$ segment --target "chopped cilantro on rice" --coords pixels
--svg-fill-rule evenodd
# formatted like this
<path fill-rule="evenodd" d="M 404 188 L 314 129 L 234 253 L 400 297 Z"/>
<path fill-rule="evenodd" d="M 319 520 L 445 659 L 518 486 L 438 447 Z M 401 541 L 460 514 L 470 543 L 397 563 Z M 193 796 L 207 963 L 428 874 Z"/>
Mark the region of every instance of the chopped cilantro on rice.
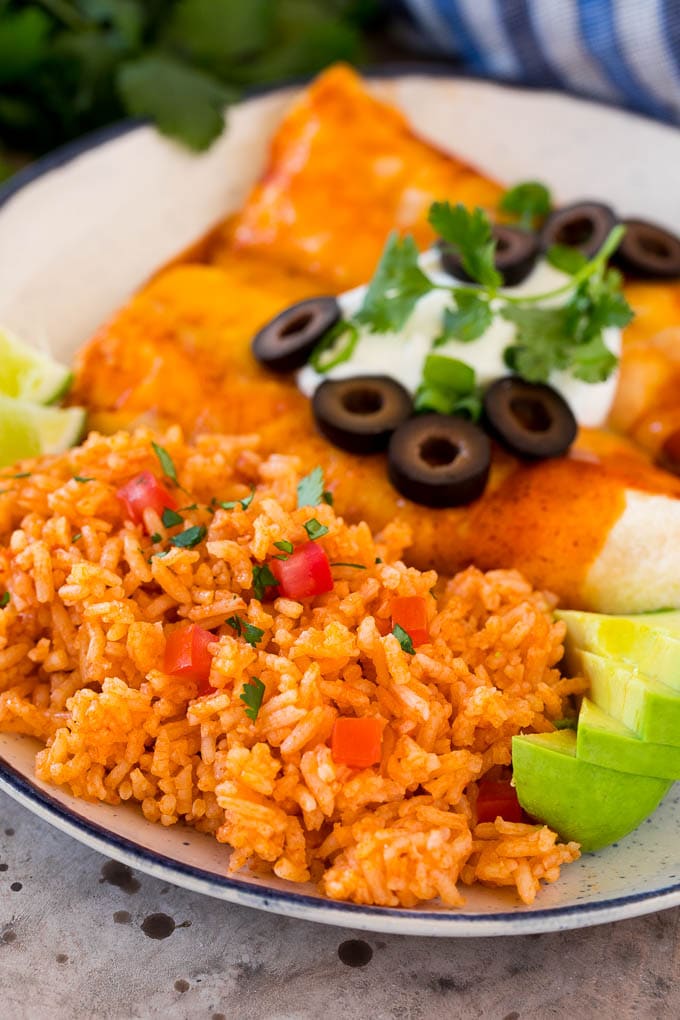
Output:
<path fill-rule="evenodd" d="M 477 780 L 509 775 L 511 737 L 521 729 L 543 731 L 564 715 L 564 698 L 584 685 L 558 673 L 564 625 L 552 621 L 553 598 L 532 588 L 516 571 L 467 569 L 446 583 L 402 564 L 408 531 L 396 521 L 374 540 L 365 524 L 346 525 L 324 501 L 315 510 L 322 545 L 332 563 L 372 564 L 370 569 L 338 572 L 331 592 L 299 603 L 265 587 L 262 602 L 253 595 L 253 569 L 273 559 L 283 542 L 307 542 L 308 509 L 298 507 L 299 470 L 291 457 L 261 458 L 247 438 L 202 437 L 189 447 L 175 428 L 158 437 L 147 430 L 105 438 L 93 433 L 82 447 L 31 462 L 0 496 L 0 586 L 12 595 L 0 614 L 0 729 L 34 735 L 45 743 L 36 760 L 37 775 L 82 797 L 112 804 L 136 800 L 147 819 L 167 826 L 183 822 L 225 843 L 225 871 L 250 866 L 294 882 L 314 881 L 331 898 L 406 907 L 437 898 L 453 908 L 464 902 L 460 887 L 477 882 L 514 888 L 526 904 L 579 853 L 544 826 L 501 821 L 476 824 Z M 148 530 L 127 520 L 115 490 L 140 471 L 158 471 L 157 448 L 167 453 L 192 504 L 182 514 L 206 538 L 192 547 L 171 546 L 163 519 L 146 510 Z M 163 673 L 166 636 L 190 622 L 215 634 L 209 693 L 198 698 L 196 681 Z M 329 741 L 338 716 L 376 716 L 382 724 L 381 762 L 366 769 L 335 763 Z M 429 641 L 408 654 L 391 631 L 390 604 L 395 596 L 426 595 L 435 587 Z M 264 685 L 258 711 L 248 714 L 241 695 L 254 676 Z M 236 617 L 263 634 L 254 646 L 228 622 Z M 94 471 L 87 487 L 72 483 Z M 159 540 L 167 555 L 150 556 Z"/>

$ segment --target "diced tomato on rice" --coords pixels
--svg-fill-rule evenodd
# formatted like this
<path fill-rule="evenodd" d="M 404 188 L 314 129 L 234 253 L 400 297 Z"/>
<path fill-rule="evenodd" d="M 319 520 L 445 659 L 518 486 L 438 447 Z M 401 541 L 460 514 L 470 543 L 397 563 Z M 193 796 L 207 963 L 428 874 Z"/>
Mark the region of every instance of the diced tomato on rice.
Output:
<path fill-rule="evenodd" d="M 329 592 L 299 599 L 274 587 L 252 598 L 253 566 L 272 560 L 282 539 L 301 546 L 310 509 L 294 510 L 301 465 L 287 457 L 262 460 L 249 440 L 206 435 L 188 446 L 175 428 L 159 438 L 143 428 L 132 435 L 90 436 L 82 447 L 29 464 L 30 477 L 11 479 L 0 496 L 0 572 L 11 599 L 0 615 L 0 730 L 36 735 L 45 743 L 35 763 L 40 779 L 67 787 L 77 796 L 109 803 L 136 801 L 147 819 L 167 826 L 182 822 L 231 846 L 230 871 L 250 864 L 293 882 L 316 881 L 325 896 L 406 908 L 436 898 L 453 908 L 462 904 L 464 887 L 475 882 L 513 887 L 527 904 L 579 851 L 543 826 L 496 819 L 475 825 L 478 781 L 509 777 L 511 736 L 520 730 L 547 731 L 562 713 L 566 695 L 583 690 L 583 681 L 560 676 L 563 627 L 552 620 L 553 599 L 512 571 L 467 569 L 449 581 L 435 607 L 430 595 L 438 577 L 406 567 L 401 558 L 409 535 L 397 521 L 376 541 L 365 525 L 345 524 L 327 504 L 317 509 L 329 562 L 373 566 L 338 571 Z M 168 450 L 188 499 L 184 528 L 197 527 L 201 539 L 189 548 L 154 542 L 123 518 L 115 493 L 130 479 L 157 468 L 152 439 Z M 200 692 L 192 669 L 164 669 L 169 638 L 190 626 L 211 636 L 210 688 Z M 333 753 L 333 734 L 344 719 L 380 729 L 380 741 L 361 757 Z M 393 606 L 433 609 L 418 622 L 427 644 L 408 655 L 391 631 Z M 235 615 L 263 633 L 253 645 L 226 620 Z M 248 715 L 242 695 L 250 683 L 260 702 Z M 256 498 L 246 510 L 236 503 L 256 481 Z M 74 488 L 72 476 L 92 474 L 97 480 Z M 213 500 L 235 504 L 223 510 Z"/>

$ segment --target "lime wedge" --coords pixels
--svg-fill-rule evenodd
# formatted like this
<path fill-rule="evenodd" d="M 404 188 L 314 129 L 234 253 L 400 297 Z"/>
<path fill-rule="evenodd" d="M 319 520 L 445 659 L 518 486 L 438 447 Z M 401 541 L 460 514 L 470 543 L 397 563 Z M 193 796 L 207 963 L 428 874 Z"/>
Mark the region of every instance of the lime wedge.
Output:
<path fill-rule="evenodd" d="M 46 355 L 32 348 L 5 329 L 0 329 L 0 394 L 42 404 L 54 403 L 64 396 L 71 384 L 73 376 L 69 369 Z"/>
<path fill-rule="evenodd" d="M 9 397 L 0 395 L 0 466 L 7 466 L 18 460 L 46 453 L 59 453 L 76 444 L 82 436 L 85 428 L 86 412 L 80 407 L 62 408 L 45 407 Z"/>

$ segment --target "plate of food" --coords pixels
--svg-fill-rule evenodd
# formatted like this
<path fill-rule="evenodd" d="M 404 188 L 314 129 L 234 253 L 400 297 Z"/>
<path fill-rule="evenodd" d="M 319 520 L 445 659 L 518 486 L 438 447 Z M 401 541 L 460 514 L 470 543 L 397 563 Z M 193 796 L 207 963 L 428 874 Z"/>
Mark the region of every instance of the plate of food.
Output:
<path fill-rule="evenodd" d="M 48 822 L 118 860 L 196 891 L 287 915 L 379 931 L 451 936 L 527 934 L 611 921 L 679 904 L 680 766 L 680 362 L 680 200 L 673 178 L 680 154 L 678 132 L 635 116 L 567 97 L 419 73 L 365 79 L 338 65 L 307 86 L 263 94 L 230 109 L 224 135 L 206 155 L 188 155 L 144 124 L 125 125 L 32 167 L 0 195 L 0 390 L 0 787 Z"/>

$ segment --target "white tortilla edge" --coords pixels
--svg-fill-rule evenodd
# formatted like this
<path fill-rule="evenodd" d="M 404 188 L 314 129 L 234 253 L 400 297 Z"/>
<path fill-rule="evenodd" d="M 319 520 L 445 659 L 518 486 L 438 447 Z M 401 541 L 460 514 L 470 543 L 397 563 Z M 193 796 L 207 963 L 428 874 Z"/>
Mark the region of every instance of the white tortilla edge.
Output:
<path fill-rule="evenodd" d="M 623 614 L 644 612 L 664 608 L 680 608 L 680 501 L 667 496 L 626 489 L 624 510 L 612 528 L 601 551 L 589 570 L 583 590 L 583 601 L 593 610 L 604 613 Z"/>

